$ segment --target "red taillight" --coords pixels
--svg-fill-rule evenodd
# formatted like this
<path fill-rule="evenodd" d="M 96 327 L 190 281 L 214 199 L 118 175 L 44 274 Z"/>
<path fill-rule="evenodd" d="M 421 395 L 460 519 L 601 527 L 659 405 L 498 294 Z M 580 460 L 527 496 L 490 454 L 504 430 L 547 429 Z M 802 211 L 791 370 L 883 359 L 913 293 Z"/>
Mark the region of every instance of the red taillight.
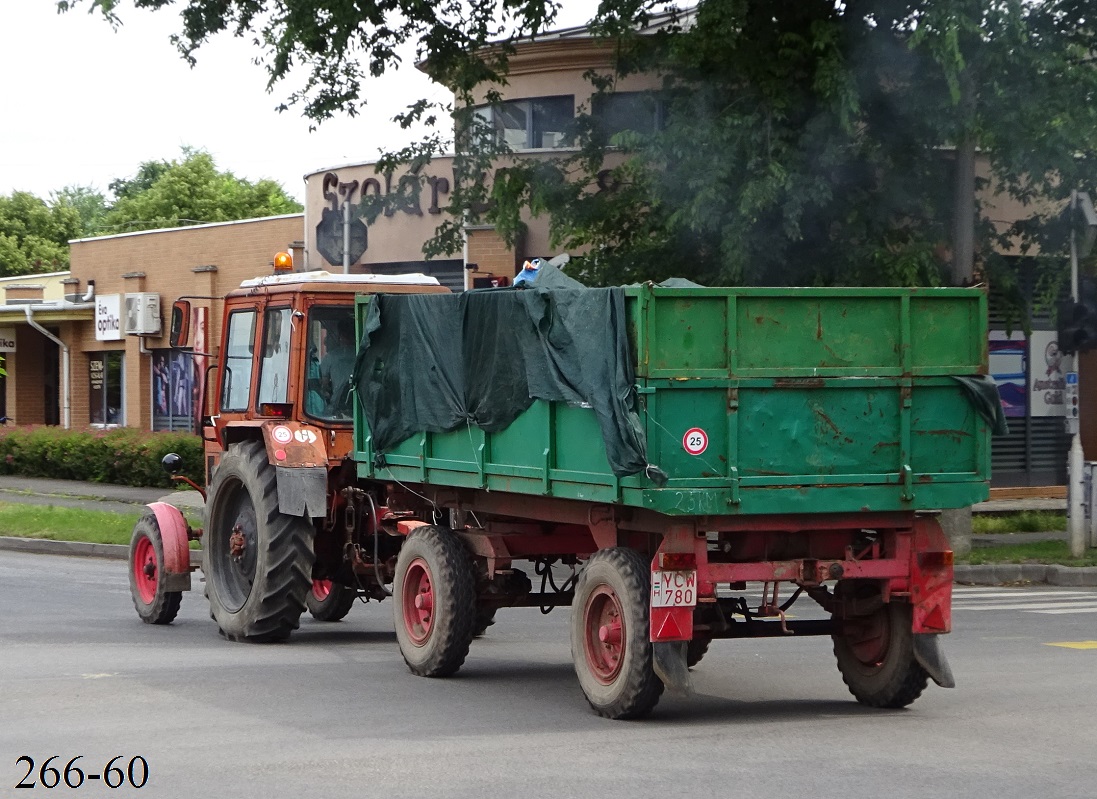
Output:
<path fill-rule="evenodd" d="M 949 549 L 944 551 L 939 551 L 923 552 L 918 554 L 918 564 L 921 569 L 930 569 L 937 568 L 952 567 L 954 562 L 954 553 Z"/>
<path fill-rule="evenodd" d="M 696 557 L 695 553 L 673 553 L 661 552 L 658 557 L 659 569 L 671 571 L 676 570 L 691 570 L 696 568 Z"/>
<path fill-rule="evenodd" d="M 269 416 L 283 419 L 287 419 L 291 418 L 293 404 L 287 403 L 261 403 L 259 406 L 259 414 L 263 416 Z"/>

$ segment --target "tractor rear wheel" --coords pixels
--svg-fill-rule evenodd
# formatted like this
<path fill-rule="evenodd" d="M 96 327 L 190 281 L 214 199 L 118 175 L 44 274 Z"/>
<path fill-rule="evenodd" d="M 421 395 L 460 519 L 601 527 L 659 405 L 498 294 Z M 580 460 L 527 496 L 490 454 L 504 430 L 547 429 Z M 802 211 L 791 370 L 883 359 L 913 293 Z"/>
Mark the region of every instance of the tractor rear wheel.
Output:
<path fill-rule="evenodd" d="M 913 645 L 912 606 L 908 603 L 894 601 L 883 605 L 868 615 L 836 621 L 840 630 L 833 635 L 833 648 L 842 677 L 850 692 L 859 702 L 868 706 L 893 709 L 907 706 L 920 696 L 928 683 L 928 674 L 915 658 Z"/>
<path fill-rule="evenodd" d="M 475 577 L 470 558 L 462 543 L 449 529 L 438 526 L 422 526 L 411 533 L 401 548 L 397 562 L 393 589 L 395 629 L 401 652 L 410 670 L 415 674 L 426 677 L 442 677 L 451 675 L 459 669 L 468 654 L 476 622 Z"/>
<path fill-rule="evenodd" d="M 142 621 L 149 624 L 167 625 L 174 620 L 180 608 L 182 591 L 166 591 L 164 585 L 164 548 L 161 532 L 155 516 L 150 513 L 140 518 L 134 526 L 129 549 L 129 578 L 131 594 L 135 608 Z"/>
<path fill-rule="evenodd" d="M 578 578 L 571 614 L 571 647 L 577 677 L 590 705 L 599 715 L 613 719 L 629 719 L 643 717 L 655 707 L 665 687 L 653 670 L 649 625 L 650 564 L 636 551 L 618 547 L 598 551 L 591 557 Z"/>
<path fill-rule="evenodd" d="M 328 580 L 313 580 L 311 588 L 306 596 L 306 606 L 311 615 L 317 620 L 327 622 L 335 622 L 344 618 L 352 608 L 357 598 L 357 592 L 353 588 Z"/>
<path fill-rule="evenodd" d="M 251 441 L 230 445 L 215 472 L 206 504 L 204 573 L 211 614 L 223 635 L 231 640 L 257 642 L 284 640 L 298 625 L 311 584 L 313 526 L 308 518 L 283 515 L 278 508 L 276 476 L 261 442 Z"/>

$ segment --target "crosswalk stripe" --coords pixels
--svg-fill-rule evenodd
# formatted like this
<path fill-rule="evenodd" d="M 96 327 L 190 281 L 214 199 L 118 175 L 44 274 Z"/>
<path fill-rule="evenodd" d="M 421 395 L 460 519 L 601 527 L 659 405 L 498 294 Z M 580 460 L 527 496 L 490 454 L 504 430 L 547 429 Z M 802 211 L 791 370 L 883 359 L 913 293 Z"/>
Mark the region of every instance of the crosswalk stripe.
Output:
<path fill-rule="evenodd" d="M 1041 602 L 1009 603 L 996 603 L 976 604 L 958 603 L 953 605 L 954 610 L 984 611 L 989 610 L 1019 610 L 1046 611 L 1064 609 L 1071 609 L 1092 608 L 1097 611 L 1097 600 L 1093 600 L 1093 604 L 1082 602 Z"/>
<path fill-rule="evenodd" d="M 1094 596 L 1097 592 L 1091 591 L 1030 591 L 1021 589 L 1001 591 L 986 591 L 970 590 L 962 591 L 955 588 L 953 592 L 954 597 L 967 599 L 984 598 L 1023 598 L 1049 596 L 1061 597 Z"/>
<path fill-rule="evenodd" d="M 1068 609 L 1037 610 L 1033 610 L 1033 612 L 1055 615 L 1060 615 L 1072 613 L 1097 613 L 1097 606 L 1075 606 L 1074 608 Z"/>

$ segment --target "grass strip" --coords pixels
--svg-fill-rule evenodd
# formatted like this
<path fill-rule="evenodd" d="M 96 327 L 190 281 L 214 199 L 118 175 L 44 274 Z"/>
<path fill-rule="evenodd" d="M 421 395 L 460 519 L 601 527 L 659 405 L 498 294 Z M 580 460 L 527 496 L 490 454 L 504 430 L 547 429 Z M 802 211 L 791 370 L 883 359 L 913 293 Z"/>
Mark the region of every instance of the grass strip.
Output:
<path fill-rule="evenodd" d="M 1065 531 L 1067 527 L 1067 519 L 1065 513 L 1055 511 L 1035 510 L 999 514 L 983 513 L 973 514 L 972 520 L 973 532 L 977 534 L 994 534 L 1020 532 L 1044 532 Z"/>
<path fill-rule="evenodd" d="M 129 545 L 134 525 L 141 516 L 151 511 L 138 507 L 132 512 L 120 512 L 91 510 L 58 506 L 0 502 L 0 535 L 25 538 L 94 543 Z M 201 526 L 200 519 L 188 518 L 192 526 Z M 192 542 L 192 548 L 197 547 L 197 542 Z"/>
<path fill-rule="evenodd" d="M 1080 558 L 1071 557 L 1069 545 L 1066 541 L 1055 540 L 1024 543 L 1000 545 L 973 548 L 969 554 L 964 556 L 957 556 L 956 562 L 975 565 L 1005 563 L 1014 564 L 1032 563 L 1045 564 L 1055 564 L 1071 566 L 1097 566 L 1097 550 L 1088 550 L 1086 555 Z"/>

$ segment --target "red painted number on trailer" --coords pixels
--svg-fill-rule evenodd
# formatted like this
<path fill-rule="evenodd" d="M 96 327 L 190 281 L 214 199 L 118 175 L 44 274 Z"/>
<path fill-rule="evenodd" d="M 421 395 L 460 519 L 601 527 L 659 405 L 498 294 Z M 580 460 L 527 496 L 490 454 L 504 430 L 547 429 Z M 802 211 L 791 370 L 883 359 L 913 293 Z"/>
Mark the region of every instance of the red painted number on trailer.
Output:
<path fill-rule="evenodd" d="M 697 602 L 697 573 L 694 569 L 689 571 L 652 571 L 652 584 L 651 607 L 694 607 Z"/>

